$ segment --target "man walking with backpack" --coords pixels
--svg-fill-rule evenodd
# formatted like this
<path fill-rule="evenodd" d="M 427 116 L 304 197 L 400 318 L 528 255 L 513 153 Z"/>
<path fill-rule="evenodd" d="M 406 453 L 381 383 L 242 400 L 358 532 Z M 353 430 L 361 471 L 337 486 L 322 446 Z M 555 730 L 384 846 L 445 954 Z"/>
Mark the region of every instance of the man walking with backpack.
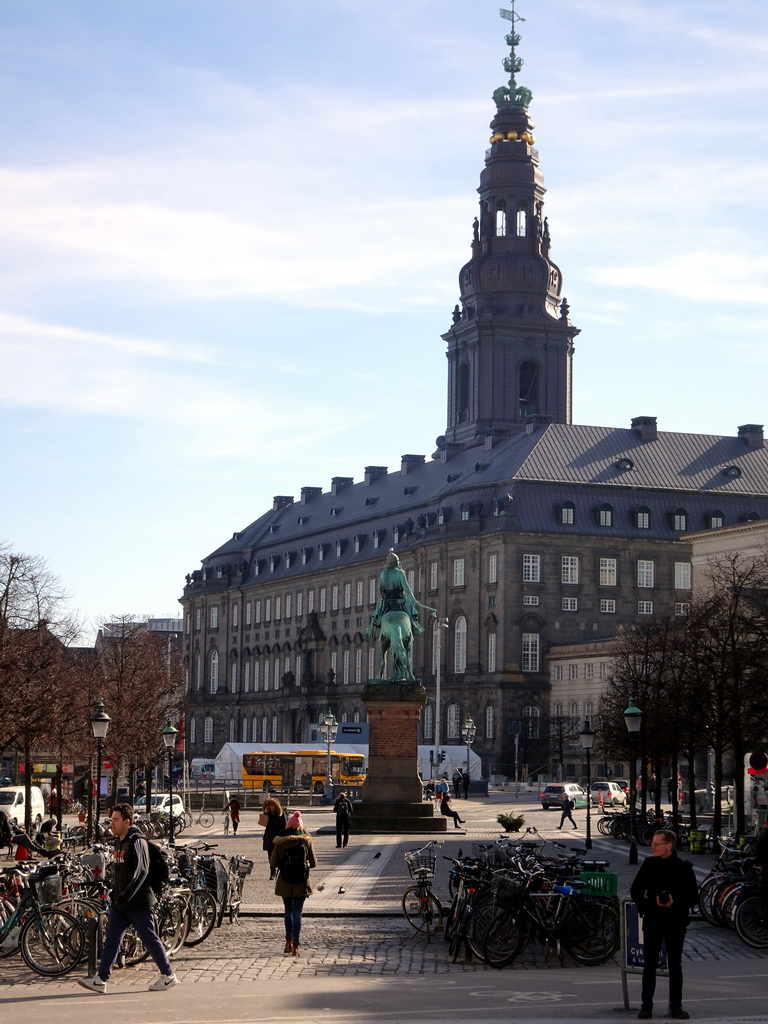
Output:
<path fill-rule="evenodd" d="M 284 955 L 299 956 L 303 906 L 306 898 L 313 892 L 309 879 L 310 869 L 317 865 L 311 837 L 305 830 L 300 812 L 296 811 L 290 816 L 284 829 L 275 837 L 273 850 L 270 856 L 270 866 L 279 871 L 274 892 L 283 899 L 285 914 L 285 940 Z"/>
<path fill-rule="evenodd" d="M 171 966 L 165 949 L 157 933 L 154 916 L 155 897 L 152 889 L 151 856 L 148 842 L 133 825 L 133 808 L 127 803 L 116 803 L 112 809 L 110 821 L 112 831 L 117 839 L 113 853 L 114 884 L 111 896 L 111 905 L 101 961 L 95 977 L 78 979 L 78 984 L 92 992 L 105 995 L 108 980 L 126 931 L 132 925 L 157 965 L 161 975 L 149 985 L 149 991 L 163 991 L 177 984 L 178 980 Z"/>

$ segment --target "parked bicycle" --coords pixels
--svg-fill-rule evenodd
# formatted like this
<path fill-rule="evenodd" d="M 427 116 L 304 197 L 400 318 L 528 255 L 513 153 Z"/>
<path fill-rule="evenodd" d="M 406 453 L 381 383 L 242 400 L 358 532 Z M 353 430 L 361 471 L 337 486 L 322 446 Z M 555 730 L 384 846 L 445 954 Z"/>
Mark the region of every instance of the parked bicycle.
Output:
<path fill-rule="evenodd" d="M 402 898 L 402 909 L 407 921 L 417 931 L 423 931 L 430 942 L 432 932 L 440 929 L 442 925 L 443 908 L 441 902 L 432 890 L 432 880 L 435 874 L 437 841 L 433 840 L 421 849 L 407 852 L 405 858 L 411 878 L 416 879 L 416 884 L 406 888 Z"/>
<path fill-rule="evenodd" d="M 16 907 L 0 900 L 0 957 L 10 956 L 19 950 L 28 966 L 37 973 L 51 977 L 64 975 L 75 967 L 83 955 L 85 940 L 82 928 L 74 916 L 52 905 L 61 895 L 61 877 L 55 865 L 44 865 L 36 871 L 28 873 L 24 879 L 26 885 L 21 889 Z M 20 875 L 19 869 L 5 869 L 4 874 L 15 871 Z"/>

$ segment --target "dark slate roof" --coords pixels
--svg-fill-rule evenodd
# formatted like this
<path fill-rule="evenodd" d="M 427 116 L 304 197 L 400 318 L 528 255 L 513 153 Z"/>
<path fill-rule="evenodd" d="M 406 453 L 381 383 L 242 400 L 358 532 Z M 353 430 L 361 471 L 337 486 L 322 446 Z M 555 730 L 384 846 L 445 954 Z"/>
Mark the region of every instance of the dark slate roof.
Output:
<path fill-rule="evenodd" d="M 206 566 L 230 565 L 230 571 L 252 574 L 253 559 L 264 560 L 264 575 L 269 578 L 369 560 L 374 554 L 373 531 L 382 531 L 379 549 L 408 547 L 407 534 L 419 539 L 441 533 L 476 532 L 482 519 L 486 526 L 524 531 L 571 534 L 595 533 L 669 540 L 682 536 L 672 528 L 671 513 L 680 506 L 689 514 L 689 530 L 703 529 L 707 512 L 722 510 L 728 526 L 752 512 L 768 520 L 768 448 L 751 448 L 739 437 L 658 432 L 655 440 L 643 441 L 635 429 L 549 424 L 495 443 L 495 447 L 450 450 L 446 460 L 434 459 L 391 472 L 309 497 L 306 502 L 275 499 L 275 506 L 203 560 Z M 598 527 L 594 510 L 604 501 L 615 507 L 614 528 Z M 641 504 L 651 509 L 651 530 L 635 530 L 632 513 Z M 574 526 L 561 525 L 556 509 L 568 499 L 577 506 Z M 447 526 L 437 525 L 438 508 L 448 509 Z M 470 507 L 470 521 L 461 522 L 461 507 Z M 632 460 L 630 469 L 616 468 L 621 458 Z M 318 557 L 319 544 L 328 545 L 323 564 Z M 309 551 L 306 568 L 300 563 L 301 548 Z M 354 551 L 354 535 L 362 536 L 360 553 Z M 395 527 L 402 529 L 399 543 L 392 540 Z M 494 505 L 502 504 L 501 517 L 494 517 Z M 735 466 L 739 473 L 729 476 L 723 471 Z M 342 554 L 336 555 L 336 540 L 342 541 Z M 270 554 L 276 562 L 271 574 L 268 565 Z M 291 567 L 285 565 L 285 553 L 291 553 Z"/>

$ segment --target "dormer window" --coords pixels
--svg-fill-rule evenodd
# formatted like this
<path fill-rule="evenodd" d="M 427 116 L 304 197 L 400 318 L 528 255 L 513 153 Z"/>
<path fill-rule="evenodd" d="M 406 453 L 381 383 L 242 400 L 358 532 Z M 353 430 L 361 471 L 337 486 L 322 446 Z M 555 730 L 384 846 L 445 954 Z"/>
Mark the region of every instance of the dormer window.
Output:
<path fill-rule="evenodd" d="M 378 548 L 382 539 L 382 535 L 381 531 L 375 530 L 377 531 L 373 531 L 372 538 L 373 536 L 373 544 L 374 548 Z"/>
<path fill-rule="evenodd" d="M 301 556 L 301 564 L 306 565 L 308 561 L 309 553 L 309 549 L 303 547 L 300 552 Z"/>
<path fill-rule="evenodd" d="M 673 530 L 680 532 L 687 530 L 687 511 L 683 508 L 676 508 L 671 515 L 671 523 Z"/>
<path fill-rule="evenodd" d="M 362 545 L 362 536 L 357 533 L 354 537 L 354 549 L 355 553 L 359 553 L 361 549 Z"/>
<path fill-rule="evenodd" d="M 571 501 L 563 501 L 558 508 L 558 518 L 560 523 L 564 525 L 573 525 L 575 521 L 575 504 Z"/>
<path fill-rule="evenodd" d="M 639 529 L 649 529 L 651 516 L 650 509 L 646 506 L 639 506 L 634 512 L 635 527 Z"/>
<path fill-rule="evenodd" d="M 338 538 L 335 542 L 335 546 L 336 558 L 340 557 L 343 551 L 343 541 Z"/>
<path fill-rule="evenodd" d="M 223 574 L 223 571 L 221 566 L 216 567 L 216 577 L 217 579 L 221 579 Z"/>
<path fill-rule="evenodd" d="M 325 555 L 328 545 L 321 543 L 318 546 L 318 557 L 320 561 L 324 560 Z"/>
<path fill-rule="evenodd" d="M 330 515 L 333 517 L 340 515 L 344 508 L 341 507 L 331 507 L 330 511 Z"/>
<path fill-rule="evenodd" d="M 724 524 L 724 514 L 719 510 L 714 510 L 707 515 L 707 529 L 715 529 L 722 528 Z"/>
<path fill-rule="evenodd" d="M 598 525 L 602 527 L 609 527 L 613 526 L 614 511 L 613 506 L 605 502 L 596 508 L 596 517 Z"/>
<path fill-rule="evenodd" d="M 269 571 L 274 572 L 278 562 L 277 556 L 269 556 L 268 562 L 269 566 Z"/>
<path fill-rule="evenodd" d="M 634 467 L 634 463 L 630 458 L 626 457 L 622 457 L 615 462 L 615 468 L 622 472 L 631 471 Z"/>
<path fill-rule="evenodd" d="M 263 567 L 263 560 L 259 559 L 254 559 L 254 575 L 259 576 Z"/>
<path fill-rule="evenodd" d="M 400 527 L 396 525 L 393 529 L 393 543 L 396 544 L 400 541 Z"/>
<path fill-rule="evenodd" d="M 467 504 L 462 504 L 460 512 L 460 517 L 462 521 L 469 521 L 472 509 L 472 506 Z"/>
<path fill-rule="evenodd" d="M 437 523 L 440 525 L 444 525 L 449 521 L 450 517 L 450 509 L 446 507 L 440 507 L 437 511 Z"/>
<path fill-rule="evenodd" d="M 759 521 L 761 517 L 756 511 L 751 511 L 746 513 L 742 517 L 742 521 L 746 523 Z"/>

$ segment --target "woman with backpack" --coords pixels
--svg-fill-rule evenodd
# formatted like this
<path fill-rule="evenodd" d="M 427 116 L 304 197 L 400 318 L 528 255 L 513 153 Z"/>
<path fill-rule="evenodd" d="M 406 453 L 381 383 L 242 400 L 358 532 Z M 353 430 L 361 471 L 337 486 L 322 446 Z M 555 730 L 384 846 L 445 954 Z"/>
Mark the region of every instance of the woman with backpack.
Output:
<path fill-rule="evenodd" d="M 259 818 L 259 824 L 264 827 L 263 840 L 263 849 L 267 855 L 269 861 L 273 851 L 274 838 L 286 827 L 286 816 L 281 805 L 277 799 L 272 797 L 268 797 L 264 800 L 262 811 Z M 275 876 L 275 869 L 271 867 L 269 879 L 273 880 Z"/>
<path fill-rule="evenodd" d="M 283 899 L 285 911 L 285 955 L 300 956 L 299 945 L 304 901 L 313 891 L 309 880 L 310 870 L 317 865 L 311 837 L 305 830 L 300 812 L 296 811 L 289 817 L 285 828 L 275 837 L 273 850 L 270 856 L 270 867 L 279 871 L 274 892 Z"/>

